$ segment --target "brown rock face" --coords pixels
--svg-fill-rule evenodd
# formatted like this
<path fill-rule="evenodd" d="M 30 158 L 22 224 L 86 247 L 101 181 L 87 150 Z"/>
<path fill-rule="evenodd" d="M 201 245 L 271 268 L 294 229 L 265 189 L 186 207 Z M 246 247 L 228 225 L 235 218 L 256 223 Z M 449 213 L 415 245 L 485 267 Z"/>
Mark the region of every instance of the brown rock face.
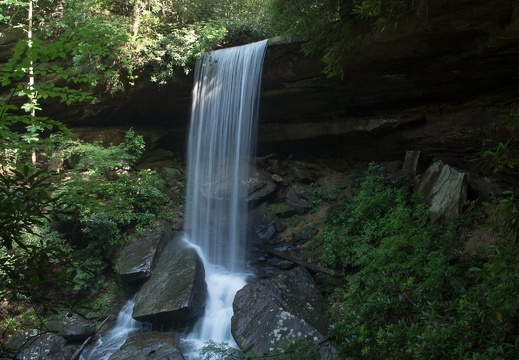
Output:
<path fill-rule="evenodd" d="M 328 79 L 320 73 L 319 58 L 300 58 L 295 44 L 272 44 L 268 49 L 265 62 L 260 134 L 260 141 L 276 151 L 306 152 L 337 152 L 366 159 L 391 160 L 411 149 L 418 149 L 433 154 L 458 165 L 481 148 L 483 139 L 496 138 L 496 134 L 488 131 L 489 125 L 504 120 L 517 101 L 515 88 L 519 77 L 519 67 L 516 61 L 519 51 L 519 5 L 508 0 L 484 1 L 453 0 L 447 1 L 421 1 L 415 9 L 415 15 L 382 33 L 364 33 L 354 39 L 357 48 L 345 56 L 344 79 L 333 78 Z"/>
<path fill-rule="evenodd" d="M 490 140 L 499 140 L 508 134 L 489 130 L 491 125 L 499 123 L 508 117 L 511 109 L 518 107 L 517 87 L 519 73 L 519 3 L 511 0 L 424 0 L 415 2 L 413 14 L 385 32 L 360 32 L 352 41 L 352 46 L 344 61 L 344 78 L 326 78 L 322 72 L 321 54 L 306 58 L 300 51 L 300 43 L 271 39 L 266 53 L 260 107 L 259 154 L 276 152 L 280 155 L 306 155 L 317 152 L 334 153 L 360 159 L 383 160 L 401 159 L 406 150 L 418 150 L 438 157 L 453 166 L 461 166 Z M 157 143 L 172 150 L 184 150 L 190 111 L 192 76 L 179 75 L 175 83 L 162 87 L 151 84 L 142 84 L 121 95 L 109 98 L 97 105 L 74 107 L 48 106 L 46 114 L 74 126 L 141 128 Z"/>

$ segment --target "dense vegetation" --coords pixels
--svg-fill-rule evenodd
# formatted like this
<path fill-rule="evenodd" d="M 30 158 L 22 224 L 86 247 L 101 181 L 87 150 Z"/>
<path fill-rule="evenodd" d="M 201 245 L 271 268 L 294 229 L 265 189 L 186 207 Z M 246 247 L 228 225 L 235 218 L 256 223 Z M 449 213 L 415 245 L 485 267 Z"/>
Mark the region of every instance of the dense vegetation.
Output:
<path fill-rule="evenodd" d="M 324 233 L 322 259 L 325 264 L 346 272 L 348 284 L 335 290 L 331 334 L 347 358 L 394 359 L 468 358 L 473 359 L 513 359 L 519 346 L 519 312 L 517 230 L 517 204 L 499 213 L 499 219 L 506 228 L 497 244 L 489 244 L 477 254 L 463 253 L 464 239 L 454 226 L 443 227 L 429 223 L 427 209 L 411 190 L 410 180 L 405 174 L 387 175 L 382 166 L 372 165 L 361 180 L 356 195 L 340 209 L 331 215 Z M 503 200 L 516 202 L 515 196 Z"/>
<path fill-rule="evenodd" d="M 413 11 L 419 12 L 417 8 L 422 3 L 409 0 L 368 0 L 358 1 L 336 0 L 271 0 L 271 10 L 275 32 L 287 35 L 297 35 L 305 40 L 302 49 L 305 54 L 323 54 L 323 60 L 326 64 L 325 73 L 329 76 L 341 76 L 344 64 L 344 57 L 353 51 L 358 50 L 354 39 L 356 35 L 374 30 L 378 32 L 397 24 L 400 19 Z"/>
<path fill-rule="evenodd" d="M 76 139 L 67 139 L 54 143 L 53 155 L 59 154 L 59 171 L 62 167 L 66 170 L 57 174 L 37 168 L 40 164 L 48 161 L 44 153 L 38 153 L 42 163 L 34 164 L 25 162 L 18 167 L 16 159 L 11 158 L 0 174 L 0 256 L 2 260 L 0 267 L 0 294 L 3 300 L 1 315 L 3 337 L 24 323 L 31 326 L 42 327 L 45 314 L 63 307 L 84 311 L 97 304 L 85 304 L 83 299 L 91 297 L 106 286 L 104 274 L 110 275 L 113 257 L 120 247 L 134 235 L 138 235 L 159 216 L 165 216 L 163 210 L 166 205 L 165 182 L 152 170 L 135 170 L 133 166 L 144 150 L 144 143 L 141 136 L 137 136 L 130 130 L 119 145 L 104 146 L 99 143 L 90 144 Z M 111 310 L 102 301 L 97 306 L 105 306 L 103 313 Z"/>

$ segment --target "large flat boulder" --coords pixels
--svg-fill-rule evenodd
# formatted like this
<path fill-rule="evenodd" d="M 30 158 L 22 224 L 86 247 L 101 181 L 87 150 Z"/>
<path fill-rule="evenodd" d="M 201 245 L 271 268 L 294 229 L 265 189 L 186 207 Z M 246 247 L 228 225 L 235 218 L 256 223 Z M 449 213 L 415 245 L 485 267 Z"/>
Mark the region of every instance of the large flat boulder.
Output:
<path fill-rule="evenodd" d="M 207 291 L 205 280 L 205 272 L 203 263 L 195 248 L 185 240 L 182 233 L 173 233 L 172 235 L 161 239 L 161 246 L 162 250 L 150 278 L 142 287 L 136 295 L 136 300 L 132 317 L 139 321 L 150 322 L 167 326 L 186 322 L 195 318 L 201 311 L 205 304 Z"/>
<path fill-rule="evenodd" d="M 142 237 L 137 241 L 123 248 L 120 252 L 117 259 L 117 270 L 122 280 L 128 282 L 149 278 L 153 267 L 158 246 L 162 238 L 167 238 L 172 236 L 172 228 L 165 222 L 159 222 L 144 233 Z"/>
<path fill-rule="evenodd" d="M 70 359 L 76 348 L 67 345 L 67 341 L 61 336 L 48 332 L 44 332 L 37 330 L 27 330 L 16 333 L 10 340 L 6 347 L 3 359 L 34 360 L 66 360 Z"/>
<path fill-rule="evenodd" d="M 95 333 L 96 325 L 94 322 L 87 320 L 77 314 L 67 311 L 63 311 L 49 316 L 46 325 L 48 330 L 62 337 L 68 341 L 83 341 Z"/>
<path fill-rule="evenodd" d="M 299 267 L 273 278 L 247 285 L 236 294 L 233 306 L 234 314 L 232 318 L 232 334 L 240 348 L 256 352 L 273 354 L 278 353 L 286 342 L 297 340 L 306 340 L 318 343 L 324 339 L 324 335 L 327 329 L 327 321 L 325 315 L 325 303 L 312 278 L 305 268 Z"/>

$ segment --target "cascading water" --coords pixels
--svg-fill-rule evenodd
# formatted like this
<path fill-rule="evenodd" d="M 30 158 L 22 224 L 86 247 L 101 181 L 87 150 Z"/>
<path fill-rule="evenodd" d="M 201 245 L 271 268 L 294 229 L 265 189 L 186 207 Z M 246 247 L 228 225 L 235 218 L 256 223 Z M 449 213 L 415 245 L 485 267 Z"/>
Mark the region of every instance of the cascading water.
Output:
<path fill-rule="evenodd" d="M 132 313 L 135 302 L 133 299 L 128 301 L 119 313 L 114 327 L 101 336 L 93 346 L 82 354 L 80 358 L 82 360 L 90 359 L 101 360 L 106 360 L 116 351 L 121 347 L 129 336 L 133 334 L 147 330 L 147 324 L 137 321 L 132 318 Z"/>
<path fill-rule="evenodd" d="M 186 204 L 186 235 L 191 243 L 197 245 L 204 260 L 208 297 L 205 314 L 185 340 L 194 344 L 195 349 L 208 340 L 235 344 L 230 332 L 230 323 L 232 315 L 232 304 L 235 293 L 245 285 L 245 271 L 247 243 L 247 204 L 245 199 L 249 192 L 250 162 L 255 145 L 257 112 L 263 61 L 267 40 L 256 43 L 214 51 L 204 56 L 196 65 L 191 121 L 188 143 L 188 164 Z"/>

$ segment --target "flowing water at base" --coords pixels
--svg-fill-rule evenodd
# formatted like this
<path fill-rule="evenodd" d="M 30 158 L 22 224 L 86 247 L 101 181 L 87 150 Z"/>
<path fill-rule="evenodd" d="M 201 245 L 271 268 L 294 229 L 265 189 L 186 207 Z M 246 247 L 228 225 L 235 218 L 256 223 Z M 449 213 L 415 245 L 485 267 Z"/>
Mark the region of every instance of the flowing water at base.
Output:
<path fill-rule="evenodd" d="M 116 351 L 122 346 L 128 337 L 136 333 L 142 332 L 146 330 L 146 324 L 135 320 L 132 317 L 132 313 L 135 302 L 133 299 L 128 301 L 119 313 L 114 328 L 101 335 L 97 342 L 87 350 L 80 356 L 80 360 L 106 360 Z"/>
<path fill-rule="evenodd" d="M 231 320 L 233 313 L 232 305 L 235 294 L 246 285 L 245 275 L 241 274 L 233 274 L 228 272 L 222 268 L 206 264 L 206 281 L 208 285 L 208 297 L 204 315 L 200 321 L 195 326 L 193 330 L 182 339 L 182 346 L 184 357 L 188 360 L 200 359 L 198 352 L 208 341 L 212 341 L 216 343 L 226 343 L 233 347 L 237 346 L 231 334 Z"/>

